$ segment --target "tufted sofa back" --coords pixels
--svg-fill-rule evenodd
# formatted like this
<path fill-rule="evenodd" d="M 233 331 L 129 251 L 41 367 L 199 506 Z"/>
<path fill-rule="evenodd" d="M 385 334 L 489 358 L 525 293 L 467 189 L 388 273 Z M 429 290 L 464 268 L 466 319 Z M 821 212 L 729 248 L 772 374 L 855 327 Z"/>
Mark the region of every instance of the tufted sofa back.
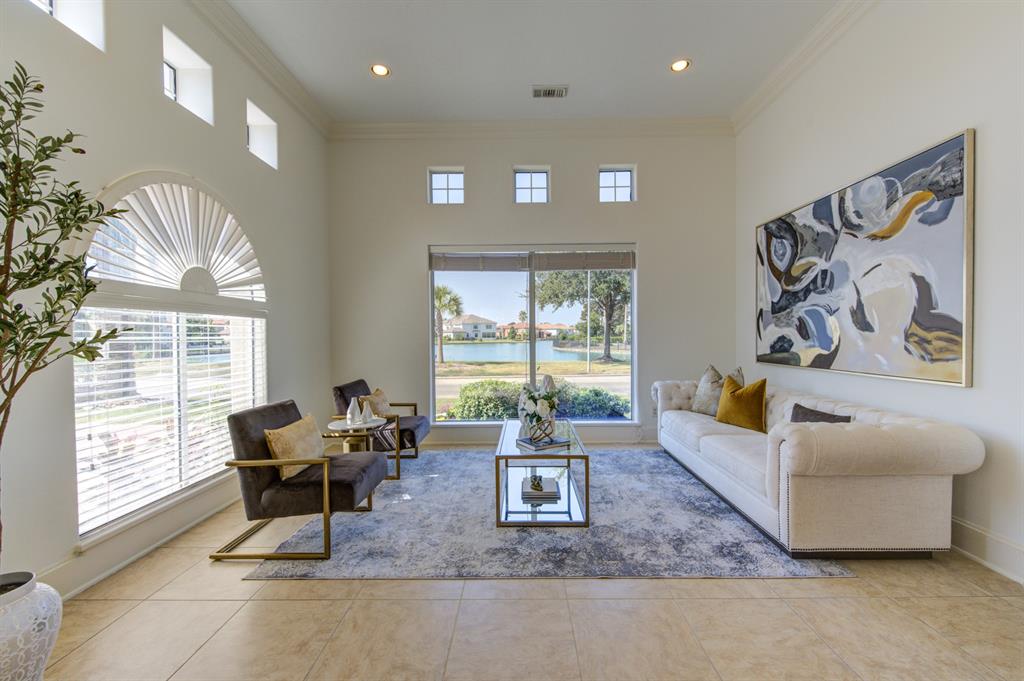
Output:
<path fill-rule="evenodd" d="M 852 416 L 854 422 L 874 425 L 903 423 L 908 424 L 920 424 L 928 420 L 903 414 L 807 393 L 803 393 L 778 389 L 769 388 L 766 397 L 766 419 L 769 430 L 779 422 L 789 422 L 794 404 L 799 403 L 808 408 L 835 414 Z"/>

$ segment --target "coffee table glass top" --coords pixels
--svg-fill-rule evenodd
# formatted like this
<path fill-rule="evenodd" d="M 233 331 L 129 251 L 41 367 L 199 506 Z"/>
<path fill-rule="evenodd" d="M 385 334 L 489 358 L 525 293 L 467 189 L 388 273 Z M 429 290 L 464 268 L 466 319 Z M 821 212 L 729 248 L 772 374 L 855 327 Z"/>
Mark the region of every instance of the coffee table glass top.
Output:
<path fill-rule="evenodd" d="M 554 449 L 534 451 L 518 446 L 516 441 L 520 433 L 520 421 L 510 419 L 505 422 L 495 454 L 496 498 L 496 522 L 497 526 L 589 526 L 589 458 L 571 422 L 567 420 L 556 421 L 555 438 L 568 438 L 570 444 Z M 558 500 L 538 504 L 522 500 L 523 483 L 534 475 L 552 479 L 561 493 Z"/>

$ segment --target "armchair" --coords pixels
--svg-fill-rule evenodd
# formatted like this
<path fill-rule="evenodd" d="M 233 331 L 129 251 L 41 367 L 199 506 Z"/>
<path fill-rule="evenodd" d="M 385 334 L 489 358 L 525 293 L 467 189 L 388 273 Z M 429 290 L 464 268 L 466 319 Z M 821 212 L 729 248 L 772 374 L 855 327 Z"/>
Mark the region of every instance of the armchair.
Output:
<path fill-rule="evenodd" d="M 390 402 L 391 406 L 412 409 L 410 415 L 389 414 L 389 423 L 375 431 L 370 443 L 373 451 L 389 452 L 389 458 L 394 458 L 396 463 L 396 477 L 400 477 L 400 464 L 402 458 L 418 458 L 420 445 L 430 432 L 430 422 L 428 416 L 418 415 L 418 405 L 414 402 Z M 370 395 L 371 391 L 366 381 L 361 379 L 333 387 L 333 395 L 337 418 L 344 419 L 351 400 Z M 406 455 L 401 452 L 412 449 L 414 454 Z"/>
<path fill-rule="evenodd" d="M 371 452 L 354 453 L 343 456 L 305 459 L 272 459 L 264 430 L 281 428 L 302 419 L 294 400 L 288 400 L 260 406 L 232 414 L 227 418 L 235 459 L 224 464 L 238 472 L 246 518 L 257 522 L 209 556 L 213 560 L 265 559 L 270 560 L 293 559 L 328 559 L 331 555 L 330 517 L 333 512 L 362 512 L 372 510 L 372 493 L 388 472 L 385 456 Z M 323 550 L 319 552 L 287 553 L 235 553 L 234 549 L 269 523 L 273 518 L 322 513 L 323 527 Z M 309 465 L 306 469 L 282 481 L 278 470 L 281 465 Z M 365 506 L 358 505 L 365 500 Z"/>

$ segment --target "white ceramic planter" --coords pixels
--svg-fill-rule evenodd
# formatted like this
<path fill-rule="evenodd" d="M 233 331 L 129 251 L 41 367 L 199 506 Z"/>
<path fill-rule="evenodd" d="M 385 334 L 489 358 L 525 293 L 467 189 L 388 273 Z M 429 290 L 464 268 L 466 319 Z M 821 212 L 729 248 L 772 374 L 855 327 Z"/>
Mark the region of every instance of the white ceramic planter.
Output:
<path fill-rule="evenodd" d="M 62 614 L 62 600 L 57 591 L 48 585 L 36 581 L 36 576 L 29 572 L 14 572 L 0 575 L 0 585 L 22 583 L 20 587 L 0 596 L 0 681 L 41 681 L 50 654 L 57 640 Z"/>

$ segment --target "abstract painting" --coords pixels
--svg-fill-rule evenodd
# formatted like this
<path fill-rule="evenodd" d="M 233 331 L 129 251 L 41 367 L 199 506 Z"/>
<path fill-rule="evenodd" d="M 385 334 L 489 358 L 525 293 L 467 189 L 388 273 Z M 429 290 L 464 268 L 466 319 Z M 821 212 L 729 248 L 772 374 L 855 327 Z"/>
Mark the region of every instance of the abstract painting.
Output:
<path fill-rule="evenodd" d="M 759 362 L 964 385 L 970 385 L 973 130 L 969 130 L 840 190 L 758 226 L 756 242 L 756 354 Z"/>

